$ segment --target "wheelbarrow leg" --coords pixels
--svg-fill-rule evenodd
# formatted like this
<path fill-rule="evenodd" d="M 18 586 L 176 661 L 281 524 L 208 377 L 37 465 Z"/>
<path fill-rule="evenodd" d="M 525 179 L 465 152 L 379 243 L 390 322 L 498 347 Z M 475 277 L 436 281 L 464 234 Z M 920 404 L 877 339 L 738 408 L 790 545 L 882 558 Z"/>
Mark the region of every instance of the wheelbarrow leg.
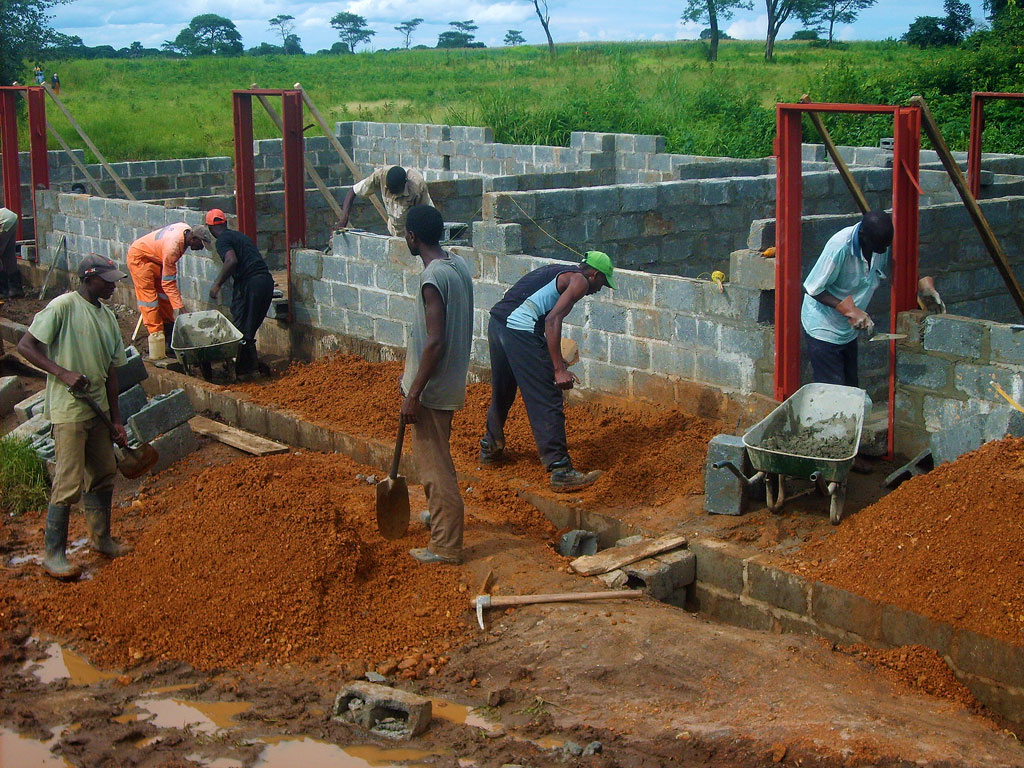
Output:
<path fill-rule="evenodd" d="M 785 501 L 785 485 L 783 476 L 779 474 L 772 474 L 768 473 L 765 477 L 766 503 L 769 510 L 776 514 L 781 513 L 783 505 Z"/>
<path fill-rule="evenodd" d="M 847 488 L 845 483 L 840 484 L 833 482 L 828 485 L 830 497 L 830 522 L 834 525 L 839 525 L 843 514 Z"/>

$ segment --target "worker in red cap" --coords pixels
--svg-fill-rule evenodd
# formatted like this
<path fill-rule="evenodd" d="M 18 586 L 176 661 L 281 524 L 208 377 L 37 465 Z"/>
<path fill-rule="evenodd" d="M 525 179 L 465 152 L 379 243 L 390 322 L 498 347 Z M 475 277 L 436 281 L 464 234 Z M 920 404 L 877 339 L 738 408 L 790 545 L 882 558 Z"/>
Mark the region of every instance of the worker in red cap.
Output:
<path fill-rule="evenodd" d="M 173 328 L 175 313 L 183 313 L 184 307 L 177 281 L 178 277 L 177 264 L 188 247 L 194 250 L 213 248 L 213 238 L 206 226 L 175 223 L 150 233 L 134 241 L 129 248 L 126 258 L 126 263 L 134 285 L 139 309 L 149 334 L 149 358 L 153 360 L 164 359 Z"/>
<path fill-rule="evenodd" d="M 259 373 L 259 362 L 256 347 L 256 335 L 266 316 L 273 298 L 274 282 L 268 267 L 253 241 L 243 233 L 228 228 L 226 215 L 221 209 L 213 209 L 207 212 L 205 220 L 215 240 L 215 249 L 223 260 L 223 266 L 209 293 L 210 298 L 216 302 L 222 285 L 232 277 L 231 308 L 234 324 L 243 335 L 236 364 L 236 373 L 243 377 L 251 377 Z"/>

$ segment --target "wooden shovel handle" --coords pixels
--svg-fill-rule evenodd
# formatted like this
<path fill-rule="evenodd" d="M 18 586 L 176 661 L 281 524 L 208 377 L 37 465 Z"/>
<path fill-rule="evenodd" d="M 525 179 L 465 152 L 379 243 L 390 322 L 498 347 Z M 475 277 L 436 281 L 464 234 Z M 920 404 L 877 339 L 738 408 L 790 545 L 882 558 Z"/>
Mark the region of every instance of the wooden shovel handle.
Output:
<path fill-rule="evenodd" d="M 84 401 L 95 413 L 110 431 L 112 438 L 115 434 L 114 425 L 109 417 L 89 395 L 82 393 L 73 391 L 69 389 L 74 396 Z"/>
<path fill-rule="evenodd" d="M 397 477 L 401 456 L 406 426 L 405 420 L 399 417 L 399 426 L 395 449 L 391 468 L 388 476 L 393 480 Z"/>
<path fill-rule="evenodd" d="M 489 604 L 493 607 L 560 602 L 569 602 L 608 599 L 625 599 L 642 597 L 644 593 L 638 590 L 623 590 L 586 593 L 561 593 L 541 595 L 491 596 Z"/>

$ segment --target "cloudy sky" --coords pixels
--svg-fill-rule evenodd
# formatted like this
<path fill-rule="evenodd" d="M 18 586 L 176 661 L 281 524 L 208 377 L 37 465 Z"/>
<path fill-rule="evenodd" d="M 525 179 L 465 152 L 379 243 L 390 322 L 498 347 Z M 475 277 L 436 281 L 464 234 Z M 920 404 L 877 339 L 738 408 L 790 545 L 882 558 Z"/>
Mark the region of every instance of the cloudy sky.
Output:
<path fill-rule="evenodd" d="M 61 32 L 80 36 L 87 45 L 109 44 L 121 48 L 136 40 L 152 48 L 171 38 L 195 15 L 212 12 L 230 18 L 238 27 L 246 47 L 276 40 L 266 21 L 280 13 L 295 16 L 296 30 L 307 53 L 329 47 L 337 38 L 328 20 L 341 10 L 362 14 L 377 33 L 372 42 L 372 48 L 398 47 L 402 39 L 392 27 L 404 20 L 417 17 L 426 19 L 413 38 L 413 44 L 433 45 L 449 21 L 473 19 L 480 27 L 476 37 L 490 46 L 500 45 L 507 29 L 520 29 L 528 43 L 543 43 L 544 37 L 530 0 L 341 0 L 334 2 L 309 2 L 305 0 L 223 0 L 216 4 L 195 0 L 180 0 L 169 5 L 163 0 L 75 0 L 54 10 L 55 27 Z M 666 40 L 696 37 L 702 26 L 679 21 L 684 0 L 658 0 L 651 2 L 624 2 L 620 0 L 549 0 L 552 34 L 556 42 L 599 40 Z M 942 0 L 882 0 L 865 12 L 855 24 L 839 30 L 841 39 L 880 39 L 902 35 L 912 20 L 919 15 L 942 15 Z M 764 39 L 766 20 L 762 0 L 753 0 L 754 10 L 738 12 L 724 27 L 731 36 L 743 39 Z M 982 20 L 982 0 L 969 0 L 976 20 Z M 800 25 L 792 23 L 783 28 L 782 39 L 788 38 Z"/>

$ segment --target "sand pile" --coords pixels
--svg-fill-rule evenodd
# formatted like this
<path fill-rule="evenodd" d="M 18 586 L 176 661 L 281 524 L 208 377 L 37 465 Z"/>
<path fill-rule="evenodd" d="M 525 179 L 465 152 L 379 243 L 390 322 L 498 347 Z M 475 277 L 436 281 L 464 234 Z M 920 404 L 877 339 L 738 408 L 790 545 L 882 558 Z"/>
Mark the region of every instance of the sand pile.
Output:
<path fill-rule="evenodd" d="M 1009 438 L 987 445 L 929 473 L 909 480 L 883 499 L 849 518 L 831 535 L 805 547 L 785 565 L 811 578 L 942 621 L 1018 645 L 1024 645 L 1024 559 L 1024 439 Z"/>
<path fill-rule="evenodd" d="M 362 469 L 343 456 L 298 453 L 240 460 L 202 472 L 188 487 L 172 488 L 142 500 L 146 513 L 161 517 L 137 544 L 134 553 L 100 569 L 92 580 L 65 586 L 42 580 L 30 601 L 40 627 L 77 639 L 100 642 L 88 651 L 103 666 L 127 666 L 145 657 L 183 660 L 199 668 L 336 658 L 376 664 L 388 659 L 402 659 L 417 650 L 436 658 L 463 629 L 459 624 L 469 600 L 459 589 L 458 569 L 446 566 L 427 568 L 417 564 L 406 554 L 409 547 L 426 545 L 427 533 L 416 526 L 404 540 L 388 543 L 376 531 L 373 488 L 355 477 Z"/>
<path fill-rule="evenodd" d="M 856 644 L 849 646 L 839 646 L 838 651 L 865 660 L 899 687 L 953 701 L 976 713 L 981 713 L 984 709 L 966 686 L 958 680 L 940 655 L 932 649 L 920 645 L 904 646 L 884 650 L 872 648 L 864 644 Z"/>
<path fill-rule="evenodd" d="M 703 467 L 709 439 L 722 430 L 722 423 L 689 415 L 676 408 L 637 407 L 628 409 L 589 403 L 567 402 L 566 411 L 569 448 L 575 464 L 582 469 L 605 469 L 605 475 L 583 495 L 590 500 L 611 505 L 661 504 L 677 497 L 703 492 Z M 292 410 L 311 420 L 352 433 L 392 441 L 400 402 L 398 382 L 403 367 L 401 363 L 370 363 L 354 355 L 335 355 L 307 364 L 295 364 L 280 378 L 267 384 L 238 387 L 257 403 Z M 453 425 L 452 452 L 459 469 L 475 469 L 490 398 L 489 384 L 475 383 L 468 385 L 466 408 L 456 414 Z M 522 400 L 517 399 L 506 426 L 507 452 L 511 461 L 498 472 L 540 484 L 547 482 L 547 474 L 540 464 Z"/>

